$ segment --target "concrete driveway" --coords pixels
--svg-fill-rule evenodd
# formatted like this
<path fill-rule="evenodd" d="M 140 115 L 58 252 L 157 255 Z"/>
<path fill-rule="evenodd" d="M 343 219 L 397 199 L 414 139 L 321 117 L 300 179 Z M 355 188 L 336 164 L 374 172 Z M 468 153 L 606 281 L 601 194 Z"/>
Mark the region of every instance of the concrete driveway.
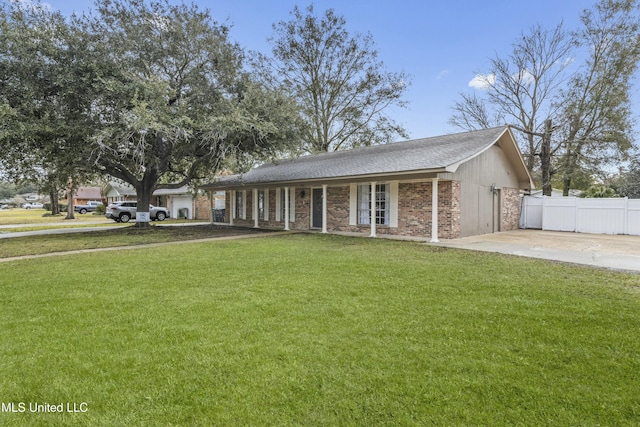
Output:
<path fill-rule="evenodd" d="M 534 230 L 517 230 L 441 241 L 435 245 L 465 249 L 493 252 L 523 256 L 621 270 L 640 272 L 640 236 L 587 234 L 583 233 L 561 232 Z"/>

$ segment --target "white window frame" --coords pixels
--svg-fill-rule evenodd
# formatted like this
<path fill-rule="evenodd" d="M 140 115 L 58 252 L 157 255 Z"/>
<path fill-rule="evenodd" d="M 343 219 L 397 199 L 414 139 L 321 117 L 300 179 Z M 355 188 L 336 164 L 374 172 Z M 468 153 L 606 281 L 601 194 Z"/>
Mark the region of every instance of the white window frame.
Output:
<path fill-rule="evenodd" d="M 391 184 L 382 182 L 384 183 L 376 183 L 375 188 L 375 192 L 372 196 L 371 184 L 359 184 L 357 187 L 357 224 L 362 225 L 371 225 L 371 209 L 373 208 L 375 213 L 374 218 L 377 225 L 383 225 L 387 226 L 391 225 L 392 200 L 391 195 Z"/>

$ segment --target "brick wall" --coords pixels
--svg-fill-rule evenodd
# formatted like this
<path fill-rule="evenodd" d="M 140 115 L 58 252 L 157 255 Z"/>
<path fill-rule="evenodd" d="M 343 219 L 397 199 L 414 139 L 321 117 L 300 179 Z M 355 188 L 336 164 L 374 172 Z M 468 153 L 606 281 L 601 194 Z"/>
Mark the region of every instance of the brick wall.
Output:
<path fill-rule="evenodd" d="M 194 219 L 199 220 L 210 220 L 211 211 L 210 206 L 209 197 L 200 195 L 194 199 L 193 203 L 194 213 L 195 211 Z"/>
<path fill-rule="evenodd" d="M 419 182 L 417 183 L 400 183 L 398 199 L 398 233 L 393 234 L 421 237 L 431 237 L 432 219 L 432 182 Z M 460 183 L 456 181 L 438 181 L 438 237 L 445 239 L 456 238 L 460 236 Z"/>
<path fill-rule="evenodd" d="M 521 203 L 520 190 L 512 188 L 502 188 L 502 206 L 501 231 L 507 231 L 519 229 L 521 208 Z"/>

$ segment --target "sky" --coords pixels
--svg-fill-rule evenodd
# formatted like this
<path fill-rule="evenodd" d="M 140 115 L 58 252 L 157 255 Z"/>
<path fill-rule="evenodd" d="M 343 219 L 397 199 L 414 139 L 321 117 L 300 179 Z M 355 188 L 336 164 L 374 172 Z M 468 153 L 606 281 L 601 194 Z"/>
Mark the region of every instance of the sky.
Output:
<path fill-rule="evenodd" d="M 312 2 L 316 13 L 321 14 L 329 8 L 346 19 L 346 28 L 349 33 L 371 34 L 378 51 L 378 56 L 388 72 L 405 72 L 411 76 L 411 83 L 404 97 L 409 103 L 408 108 L 391 110 L 387 114 L 405 128 L 412 139 L 441 135 L 461 131 L 448 124 L 455 102 L 460 100 L 460 94 L 480 90 L 471 87 L 470 83 L 478 73 L 486 73 L 490 58 L 497 56 L 506 57 L 511 51 L 513 42 L 537 23 L 550 30 L 562 21 L 566 29 L 577 29 L 583 9 L 592 7 L 597 1 L 585 0 L 538 0 L 534 2 L 514 0 L 451 0 L 447 1 L 419 0 L 319 0 L 303 2 L 295 0 L 193 0 L 201 9 L 209 9 L 213 18 L 218 22 L 231 24 L 230 39 L 248 50 L 270 54 L 268 38 L 273 36 L 273 23 L 291 20 L 290 13 L 296 5 L 303 10 Z M 93 6 L 92 0 L 42 0 L 65 15 L 91 10 Z"/>

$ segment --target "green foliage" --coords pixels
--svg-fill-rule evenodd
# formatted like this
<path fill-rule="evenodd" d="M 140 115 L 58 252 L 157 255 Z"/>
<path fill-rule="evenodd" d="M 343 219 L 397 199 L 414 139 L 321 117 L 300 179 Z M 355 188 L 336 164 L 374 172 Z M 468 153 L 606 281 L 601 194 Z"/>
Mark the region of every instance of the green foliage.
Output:
<path fill-rule="evenodd" d="M 580 197 L 587 198 L 608 198 L 621 197 L 615 190 L 604 185 L 593 185 L 585 191 L 581 193 Z"/>
<path fill-rule="evenodd" d="M 66 212 L 68 205 L 64 204 L 59 204 L 58 207 L 60 212 Z M 48 202 L 43 204 L 44 209 L 48 211 L 51 211 L 51 207 L 52 207 L 51 203 Z"/>
<path fill-rule="evenodd" d="M 629 170 L 621 175 L 619 183 L 619 193 L 623 196 L 631 198 L 640 199 L 640 161 L 636 157 L 630 164 Z"/>
<path fill-rule="evenodd" d="M 98 0 L 93 13 L 74 16 L 67 20 L 43 5 L 12 1 L 2 5 L 0 19 L 0 114 L 3 119 L 0 136 L 3 146 L 0 162 L 17 174 L 11 178 L 33 180 L 45 193 L 56 194 L 70 179 L 79 184 L 95 173 L 107 174 L 131 184 L 138 193 L 140 209 L 144 211 L 153 190 L 158 188 L 179 187 L 195 180 L 209 178 L 232 158 L 261 159 L 274 157 L 297 142 L 297 113 L 292 102 L 280 91 L 270 90 L 255 82 L 243 69 L 244 51 L 229 39 L 229 27 L 214 22 L 208 11 L 202 11 L 194 4 L 174 5 L 165 0 L 147 1 Z"/>
<path fill-rule="evenodd" d="M 17 193 L 15 186 L 13 184 L 2 182 L 0 182 L 0 199 L 9 199 L 15 196 Z"/>
<path fill-rule="evenodd" d="M 312 4 L 303 12 L 296 6 L 291 13 L 293 19 L 274 24 L 275 36 L 272 40 L 273 48 L 273 58 L 260 57 L 259 69 L 266 72 L 266 79 L 275 79 L 274 84 L 287 90 L 297 101 L 305 123 L 304 133 L 305 149 L 310 152 L 329 151 L 359 146 L 390 142 L 397 136 L 407 137 L 406 131 L 385 114 L 392 107 L 406 107 L 406 102 L 401 99 L 410 82 L 410 77 L 403 72 L 389 73 L 384 71 L 384 64 L 377 59 L 378 54 L 371 35 L 353 36 L 348 33 L 344 17 L 337 15 L 333 9 L 329 9 L 321 16 L 316 15 Z"/>
<path fill-rule="evenodd" d="M 0 115 L 4 118 L 0 138 L 3 149 L 0 153 L 0 161 L 13 181 L 34 183 L 41 192 L 56 198 L 60 188 L 64 187 L 70 176 L 77 180 L 91 173 L 86 152 L 88 139 L 93 129 L 84 112 L 90 109 L 89 86 L 84 84 L 95 77 L 83 63 L 84 56 L 77 51 L 82 48 L 74 29 L 61 14 L 38 2 L 23 2 L 11 0 L 2 4 L 0 11 L 0 50 L 4 53 L 0 58 L 0 93 L 2 93 Z"/>
<path fill-rule="evenodd" d="M 499 255 L 441 249 L 410 243 L 335 236 L 297 236 L 266 238 L 48 258 L 0 264 L 3 344 L 0 348 L 0 385 L 5 401 L 62 402 L 88 402 L 88 412 L 79 414 L 1 414 L 5 423 L 18 426 L 50 424 L 53 416 L 63 424 L 102 425 L 236 425 L 261 426 L 328 425 L 496 425 L 637 425 L 640 421 L 638 410 L 640 301 L 638 276 Z"/>

